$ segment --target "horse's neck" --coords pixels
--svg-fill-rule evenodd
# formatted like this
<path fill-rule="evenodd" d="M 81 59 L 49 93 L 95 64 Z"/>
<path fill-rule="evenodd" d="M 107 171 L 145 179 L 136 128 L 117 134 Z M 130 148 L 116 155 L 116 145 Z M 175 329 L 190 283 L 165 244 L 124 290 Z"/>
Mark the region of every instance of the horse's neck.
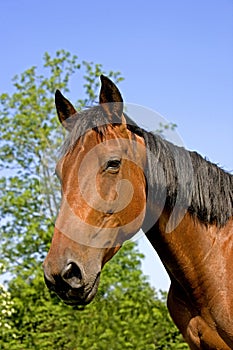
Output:
<path fill-rule="evenodd" d="M 219 228 L 214 225 L 205 225 L 199 222 L 198 218 L 193 218 L 188 212 L 172 232 L 167 232 L 168 217 L 165 213 L 160 217 L 156 224 L 145 234 L 159 255 L 171 278 L 174 278 L 184 285 L 184 283 L 192 289 L 193 288 L 192 283 L 196 282 L 202 276 L 206 276 L 208 273 L 208 264 L 215 258 L 224 261 L 224 255 L 222 246 L 227 242 L 233 248 L 233 220 L 231 219 L 224 228 Z"/>

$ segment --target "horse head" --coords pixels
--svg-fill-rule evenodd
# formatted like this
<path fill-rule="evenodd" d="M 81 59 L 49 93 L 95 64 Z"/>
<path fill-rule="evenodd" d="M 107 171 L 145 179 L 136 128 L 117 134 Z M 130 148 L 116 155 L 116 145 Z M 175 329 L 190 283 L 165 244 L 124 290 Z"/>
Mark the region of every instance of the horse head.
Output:
<path fill-rule="evenodd" d="M 123 109 L 123 101 L 119 91 L 113 82 L 106 77 L 101 76 L 101 87 L 98 106 L 79 112 L 73 106 L 59 91 L 56 92 L 55 101 L 59 120 L 70 133 L 65 144 L 65 150 L 56 167 L 56 173 L 61 183 L 62 198 L 59 213 L 57 217 L 51 246 L 43 265 L 45 280 L 48 287 L 56 292 L 66 303 L 83 305 L 89 303 L 95 296 L 99 283 L 101 270 L 106 262 L 112 258 L 126 240 L 132 237 L 141 227 L 145 216 L 146 200 L 146 182 L 144 172 L 146 160 L 146 149 L 143 137 L 132 132 L 127 122 Z"/>

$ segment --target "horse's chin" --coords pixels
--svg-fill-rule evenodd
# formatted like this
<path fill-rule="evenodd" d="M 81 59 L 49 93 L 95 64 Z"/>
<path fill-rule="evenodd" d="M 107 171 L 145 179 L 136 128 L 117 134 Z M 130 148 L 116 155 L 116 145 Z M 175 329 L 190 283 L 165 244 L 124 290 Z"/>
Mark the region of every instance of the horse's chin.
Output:
<path fill-rule="evenodd" d="M 100 278 L 100 274 L 98 274 L 93 284 L 90 287 L 89 285 L 81 291 L 77 289 L 70 289 L 65 293 L 59 294 L 58 292 L 59 297 L 68 305 L 79 307 L 82 309 L 86 305 L 90 303 L 94 298 L 97 292 L 98 287 Z"/>

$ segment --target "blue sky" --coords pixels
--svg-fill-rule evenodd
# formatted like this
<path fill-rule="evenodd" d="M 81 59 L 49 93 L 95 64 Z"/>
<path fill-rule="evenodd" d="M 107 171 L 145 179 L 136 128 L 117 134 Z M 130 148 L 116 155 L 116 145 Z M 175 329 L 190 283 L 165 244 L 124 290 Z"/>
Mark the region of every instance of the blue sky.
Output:
<path fill-rule="evenodd" d="M 188 149 L 195 150 L 213 162 L 217 163 L 230 172 L 233 168 L 233 0 L 155 0 L 133 1 L 119 0 L 115 2 L 108 1 L 42 0 L 1 0 L 0 5 L 0 31 L 2 36 L 0 80 L 0 92 L 11 92 L 11 77 L 34 65 L 41 66 L 44 51 L 54 54 L 58 49 L 65 49 L 76 55 L 81 59 L 103 64 L 105 70 L 120 70 L 126 80 L 119 86 L 126 101 L 142 105 L 157 111 L 169 121 L 178 124 L 177 131 Z M 143 267 L 151 277 L 152 283 L 158 288 L 167 288 L 168 281 L 158 265 L 154 266 L 154 255 L 145 242 L 140 241 L 140 246 L 148 257 Z M 81 92 L 77 82 L 76 99 Z M 76 83 L 72 82 L 74 88 Z"/>

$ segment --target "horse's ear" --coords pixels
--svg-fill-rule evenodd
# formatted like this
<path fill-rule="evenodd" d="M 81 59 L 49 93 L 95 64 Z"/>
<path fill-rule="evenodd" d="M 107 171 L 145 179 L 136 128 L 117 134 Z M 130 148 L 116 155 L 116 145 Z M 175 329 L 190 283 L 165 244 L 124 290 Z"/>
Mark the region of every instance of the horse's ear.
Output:
<path fill-rule="evenodd" d="M 77 112 L 75 108 L 73 106 L 62 94 L 59 90 L 56 90 L 55 97 L 55 103 L 58 116 L 60 122 L 63 126 L 65 128 L 69 131 L 71 131 L 73 127 L 75 120 L 74 116 L 78 113 Z"/>
<path fill-rule="evenodd" d="M 110 79 L 103 75 L 100 76 L 101 82 L 101 88 L 99 98 L 99 102 L 102 106 L 102 107 L 109 117 L 111 120 L 113 116 L 117 116 L 121 121 L 123 110 L 123 100 L 121 95 L 117 87 L 116 86 Z"/>

